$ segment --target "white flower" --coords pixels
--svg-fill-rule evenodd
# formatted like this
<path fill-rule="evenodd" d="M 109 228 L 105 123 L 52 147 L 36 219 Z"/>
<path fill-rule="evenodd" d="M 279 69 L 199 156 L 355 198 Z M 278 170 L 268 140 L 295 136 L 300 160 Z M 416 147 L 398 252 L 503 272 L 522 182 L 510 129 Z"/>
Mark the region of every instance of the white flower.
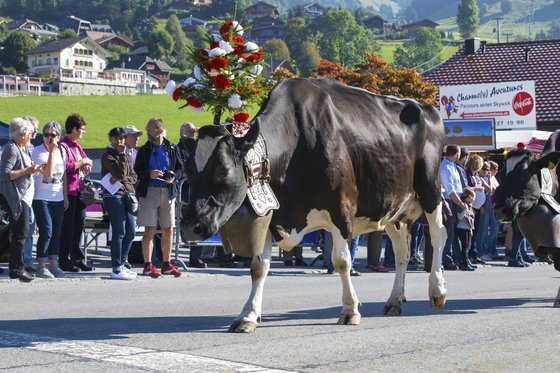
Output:
<path fill-rule="evenodd" d="M 196 79 L 198 80 L 202 78 L 202 72 L 199 66 L 197 65 L 196 65 L 193 70 L 193 73 Z"/>
<path fill-rule="evenodd" d="M 219 71 L 214 69 L 211 69 L 209 73 L 207 74 L 212 77 L 219 75 Z"/>
<path fill-rule="evenodd" d="M 195 79 L 191 77 L 187 78 L 183 83 L 183 86 L 187 87 L 196 82 L 196 79 Z"/>
<path fill-rule="evenodd" d="M 247 42 L 245 45 L 245 50 L 250 52 L 254 52 L 258 51 L 259 48 L 258 45 L 252 42 Z"/>
<path fill-rule="evenodd" d="M 233 24 L 233 30 L 237 35 L 242 36 L 244 32 L 243 28 L 237 21 L 233 21 L 232 26 Z"/>
<path fill-rule="evenodd" d="M 197 108 L 194 107 L 190 105 L 188 105 L 188 108 L 192 110 L 192 111 L 199 112 L 204 112 L 204 108 L 203 107 Z"/>
<path fill-rule="evenodd" d="M 171 97 L 173 97 L 173 92 L 174 92 L 176 88 L 176 84 L 174 80 L 169 80 L 166 85 L 165 90 L 166 93 Z"/>
<path fill-rule="evenodd" d="M 220 41 L 219 42 L 219 48 L 223 49 L 226 53 L 232 53 L 234 50 L 232 46 L 231 46 L 229 42 L 222 40 Z"/>
<path fill-rule="evenodd" d="M 221 37 L 219 34 L 212 34 L 211 36 L 210 34 L 210 39 L 214 42 L 218 42 L 223 39 Z"/>
<path fill-rule="evenodd" d="M 262 72 L 263 68 L 262 66 L 257 64 L 258 65 L 253 65 L 250 70 L 252 74 L 257 75 L 258 75 Z"/>
<path fill-rule="evenodd" d="M 219 47 L 217 47 L 210 50 L 209 54 L 209 58 L 210 57 L 222 56 L 226 54 L 226 51 Z"/>
<path fill-rule="evenodd" d="M 229 107 L 234 109 L 239 108 L 243 105 L 240 95 L 236 94 L 233 94 L 228 100 L 228 105 Z"/>

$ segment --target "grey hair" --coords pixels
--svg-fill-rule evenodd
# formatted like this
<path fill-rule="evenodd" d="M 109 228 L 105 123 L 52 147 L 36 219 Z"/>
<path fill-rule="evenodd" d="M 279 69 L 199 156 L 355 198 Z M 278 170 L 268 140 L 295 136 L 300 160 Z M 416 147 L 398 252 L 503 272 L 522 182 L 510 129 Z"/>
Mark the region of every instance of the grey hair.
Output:
<path fill-rule="evenodd" d="M 148 121 L 147 126 L 148 126 L 151 124 L 156 125 L 154 126 L 158 129 L 162 129 L 164 128 L 164 124 L 162 119 L 156 118 L 152 118 Z"/>
<path fill-rule="evenodd" d="M 57 132 L 58 136 L 61 136 L 62 134 L 62 126 L 56 121 L 50 121 L 43 126 L 42 132 L 43 134 L 47 132 L 48 130 L 53 129 Z"/>
<path fill-rule="evenodd" d="M 38 128 L 39 124 L 39 120 L 35 117 L 31 116 L 26 116 L 22 118 L 25 119 L 29 121 L 35 128 Z"/>
<path fill-rule="evenodd" d="M 180 132 L 185 128 L 193 129 L 196 130 L 196 126 L 192 123 L 190 122 L 187 122 L 183 123 L 180 127 Z"/>
<path fill-rule="evenodd" d="M 34 127 L 30 121 L 20 117 L 18 117 L 11 120 L 9 128 L 9 132 L 11 140 L 15 141 L 19 139 L 22 135 L 26 134 L 30 134 L 34 132 Z"/>

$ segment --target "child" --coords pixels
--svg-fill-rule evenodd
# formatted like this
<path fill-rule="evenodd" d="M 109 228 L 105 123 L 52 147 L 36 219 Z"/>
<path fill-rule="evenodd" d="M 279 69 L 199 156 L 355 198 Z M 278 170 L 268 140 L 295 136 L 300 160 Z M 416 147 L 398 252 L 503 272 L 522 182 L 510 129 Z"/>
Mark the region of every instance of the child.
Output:
<path fill-rule="evenodd" d="M 475 192 L 470 188 L 465 188 L 462 193 L 461 197 L 461 201 L 465 204 L 466 208 L 458 213 L 457 233 L 461 246 L 461 260 L 459 266 L 460 270 L 470 271 L 474 271 L 476 267 L 472 265 L 468 259 L 468 252 L 471 244 L 472 234 L 474 227 L 474 220 L 475 216 L 472 207 L 472 203 L 475 197 Z"/>

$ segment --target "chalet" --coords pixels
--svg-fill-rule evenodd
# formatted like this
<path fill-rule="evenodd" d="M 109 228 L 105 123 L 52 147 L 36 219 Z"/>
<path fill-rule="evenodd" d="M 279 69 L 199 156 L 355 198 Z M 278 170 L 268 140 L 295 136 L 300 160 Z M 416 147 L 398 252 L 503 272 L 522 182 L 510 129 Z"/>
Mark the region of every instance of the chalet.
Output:
<path fill-rule="evenodd" d="M 537 129 L 550 131 L 560 129 L 560 86 L 560 40 L 545 40 L 496 44 L 481 42 L 476 39 L 467 39 L 464 46 L 453 56 L 437 68 L 429 72 L 426 79 L 437 86 L 446 86 L 491 83 L 527 81 L 534 81 L 535 87 L 536 123 Z"/>
<path fill-rule="evenodd" d="M 313 18 L 320 16 L 325 12 L 326 8 L 318 3 L 314 2 L 315 3 L 310 3 L 306 5 L 298 6 L 289 10 L 290 17 L 294 17 Z"/>
<path fill-rule="evenodd" d="M 378 15 L 373 15 L 363 20 L 363 26 L 367 29 L 374 30 L 380 32 L 384 32 L 384 31 L 388 26 L 388 24 L 386 20 L 382 17 Z"/>
<path fill-rule="evenodd" d="M 112 69 L 117 68 L 133 70 L 140 70 L 145 72 L 147 76 L 152 76 L 156 77 L 160 84 L 160 87 L 164 87 L 169 79 L 173 68 L 163 61 L 153 59 L 147 56 L 134 55 L 128 58 L 112 61 L 108 64 L 107 69 Z"/>
<path fill-rule="evenodd" d="M 46 29 L 41 25 L 37 22 L 33 21 L 29 19 L 21 19 L 19 20 L 14 20 L 6 24 L 10 31 L 17 31 L 25 33 L 30 35 L 34 40 L 38 41 L 44 38 L 53 38 L 57 36 L 58 32 Z"/>
<path fill-rule="evenodd" d="M 257 18 L 255 19 L 251 29 L 249 30 L 250 34 L 250 39 L 260 44 L 267 40 L 275 38 L 278 39 L 283 39 L 284 22 L 279 19 L 268 16 Z"/>
<path fill-rule="evenodd" d="M 84 35 L 86 31 L 92 31 L 92 27 L 90 22 L 71 15 L 72 16 L 67 16 L 62 20 L 58 24 L 59 29 L 62 30 L 71 29 L 79 35 Z"/>
<path fill-rule="evenodd" d="M 267 16 L 274 18 L 278 18 L 280 14 L 277 7 L 262 1 L 258 1 L 257 3 L 247 7 L 245 10 L 246 17 L 250 20 Z"/>
<path fill-rule="evenodd" d="M 35 48 L 25 53 L 27 57 L 28 67 L 28 73 L 31 75 L 48 75 L 52 77 L 70 77 L 88 79 L 96 78 L 106 67 L 106 59 L 110 54 L 89 37 L 80 37 L 78 38 L 63 39 L 41 44 Z"/>
<path fill-rule="evenodd" d="M 399 26 L 406 33 L 411 34 L 417 29 L 421 27 L 425 27 L 435 29 L 439 24 L 430 20 L 426 19 L 423 20 Z"/>
<path fill-rule="evenodd" d="M 92 39 L 103 48 L 107 48 L 112 45 L 116 45 L 129 49 L 133 47 L 134 43 L 126 37 L 118 35 L 114 33 L 110 32 L 86 31 L 86 35 Z"/>
<path fill-rule="evenodd" d="M 207 24 L 207 21 L 199 18 L 194 17 L 191 15 L 188 17 L 184 18 L 179 21 L 181 27 L 185 33 L 188 38 L 192 40 L 196 39 L 198 36 L 198 32 L 196 28 L 201 27 L 205 28 Z"/>
<path fill-rule="evenodd" d="M 165 9 L 169 12 L 182 11 L 191 11 L 195 10 L 199 6 L 209 5 L 213 2 L 210 0 L 179 0 L 171 2 Z"/>

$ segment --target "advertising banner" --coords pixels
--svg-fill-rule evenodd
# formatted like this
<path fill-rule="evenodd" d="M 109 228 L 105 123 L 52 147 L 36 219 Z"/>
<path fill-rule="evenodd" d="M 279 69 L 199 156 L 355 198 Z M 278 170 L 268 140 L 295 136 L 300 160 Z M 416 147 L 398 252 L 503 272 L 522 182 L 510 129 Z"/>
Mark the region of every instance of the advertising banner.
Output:
<path fill-rule="evenodd" d="M 496 148 L 495 127 L 494 119 L 478 118 L 480 119 L 461 119 L 457 120 L 453 119 L 448 120 L 444 119 L 444 122 L 446 137 L 444 145 L 455 144 L 461 146 L 465 146 L 471 150 L 491 150 Z"/>
<path fill-rule="evenodd" d="M 521 130 L 536 129 L 536 119 L 535 88 L 534 81 L 521 81 L 519 82 L 507 82 L 449 86 L 442 86 L 439 91 L 440 103 L 440 112 L 443 119 L 456 121 L 482 118 L 495 119 L 495 130 Z"/>

